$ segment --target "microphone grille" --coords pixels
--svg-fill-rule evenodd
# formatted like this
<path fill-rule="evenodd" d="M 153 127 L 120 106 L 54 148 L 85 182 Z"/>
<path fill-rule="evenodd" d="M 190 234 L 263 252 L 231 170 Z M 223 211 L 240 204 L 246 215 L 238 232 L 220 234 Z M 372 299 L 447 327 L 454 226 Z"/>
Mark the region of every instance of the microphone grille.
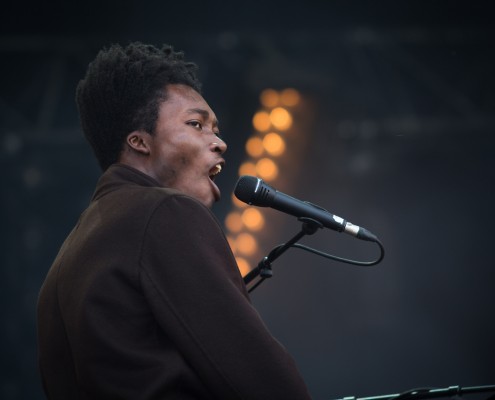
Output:
<path fill-rule="evenodd" d="M 245 175 L 240 177 L 236 185 L 234 192 L 235 196 L 240 200 L 246 203 L 251 204 L 254 196 L 256 187 L 258 184 L 258 178 L 253 176 Z"/>

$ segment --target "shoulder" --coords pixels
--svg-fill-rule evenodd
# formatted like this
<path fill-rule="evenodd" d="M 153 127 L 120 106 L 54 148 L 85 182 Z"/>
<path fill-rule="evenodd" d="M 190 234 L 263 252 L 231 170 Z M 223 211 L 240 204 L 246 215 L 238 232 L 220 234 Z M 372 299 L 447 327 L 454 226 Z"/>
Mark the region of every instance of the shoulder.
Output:
<path fill-rule="evenodd" d="M 177 224 L 177 230 L 181 227 L 189 229 L 191 224 L 193 224 L 196 232 L 200 232 L 206 229 L 211 232 L 213 230 L 223 237 L 223 231 L 217 219 L 210 209 L 194 198 L 172 189 L 160 189 L 163 191 L 160 196 L 157 192 L 154 194 L 155 198 L 153 210 L 150 216 L 150 222 L 160 223 L 165 223 L 170 228 Z"/>
<path fill-rule="evenodd" d="M 195 199 L 183 194 L 175 194 L 166 197 L 157 205 L 149 219 L 145 232 L 141 255 L 142 267 L 148 271 L 155 271 L 155 266 L 174 265 L 179 269 L 173 268 L 165 271 L 160 268 L 160 275 L 171 273 L 186 276 L 201 273 L 205 282 L 214 276 L 218 276 L 219 281 L 230 280 L 244 293 L 245 288 L 234 257 L 221 226 L 211 210 Z M 175 279 L 168 275 L 168 279 Z"/>

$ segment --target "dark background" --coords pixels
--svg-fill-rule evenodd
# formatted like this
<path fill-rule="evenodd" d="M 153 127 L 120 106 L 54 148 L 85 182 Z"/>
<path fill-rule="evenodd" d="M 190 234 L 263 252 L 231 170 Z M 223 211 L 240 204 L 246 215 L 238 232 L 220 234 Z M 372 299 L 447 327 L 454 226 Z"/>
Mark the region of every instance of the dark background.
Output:
<path fill-rule="evenodd" d="M 290 194 L 314 202 L 375 232 L 385 244 L 387 256 L 380 265 L 367 269 L 334 263 L 294 249 L 274 265 L 275 277 L 253 292 L 253 301 L 273 333 L 292 353 L 315 399 L 386 394 L 424 386 L 469 386 L 495 384 L 494 260 L 492 255 L 495 160 L 495 33 L 490 2 L 414 1 L 199 2 L 88 2 L 73 4 L 59 1 L 48 4 L 28 2 L 2 6 L 0 21 L 0 161 L 4 172 L 1 201 L 1 329 L 0 399 L 42 399 L 36 363 L 35 309 L 38 291 L 58 248 L 90 198 L 100 172 L 80 131 L 74 99 L 75 86 L 101 46 L 139 40 L 155 44 L 170 43 L 200 65 L 205 97 L 218 116 L 229 145 L 228 166 L 218 181 L 225 199 L 213 209 L 221 221 L 230 209 L 229 195 L 237 178 L 237 168 L 244 158 L 244 143 L 252 132 L 251 117 L 259 107 L 259 93 L 265 88 L 295 87 L 301 92 L 306 109 L 303 153 L 291 167 L 298 172 L 285 177 Z M 306 241 L 315 247 L 354 258 L 373 258 L 377 252 L 371 244 L 323 230 Z M 298 222 L 287 216 L 284 223 L 264 245 L 269 249 L 299 230 Z"/>

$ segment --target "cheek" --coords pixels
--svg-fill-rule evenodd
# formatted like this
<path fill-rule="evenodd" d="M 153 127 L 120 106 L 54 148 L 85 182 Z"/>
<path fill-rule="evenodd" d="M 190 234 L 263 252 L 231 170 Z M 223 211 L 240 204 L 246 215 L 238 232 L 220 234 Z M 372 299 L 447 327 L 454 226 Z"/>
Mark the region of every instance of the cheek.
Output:
<path fill-rule="evenodd" d="M 185 154 L 182 153 L 177 155 L 177 158 L 171 163 L 171 167 L 175 170 L 177 174 L 183 174 L 187 175 L 191 172 L 195 170 L 198 158 L 198 155 L 189 153 Z"/>
<path fill-rule="evenodd" d="M 196 174 L 198 170 L 202 168 L 201 160 L 204 159 L 204 147 L 203 143 L 199 143 L 197 139 L 188 135 L 178 135 L 166 143 L 162 143 L 160 153 L 160 163 L 163 169 L 167 169 L 169 170 L 167 174 L 170 178 L 181 179 L 192 174 Z"/>
<path fill-rule="evenodd" d="M 181 168 L 185 168 L 194 167 L 198 162 L 201 158 L 202 153 L 202 149 L 199 145 L 191 143 L 189 138 L 189 141 L 178 144 L 175 151 L 176 156 L 175 160 L 177 165 Z"/>
<path fill-rule="evenodd" d="M 180 161 L 182 167 L 189 165 L 191 163 L 190 159 L 184 156 L 181 156 Z"/>
<path fill-rule="evenodd" d="M 182 144 L 170 144 L 165 147 L 161 153 L 162 161 L 164 164 L 168 165 L 171 169 L 178 170 L 186 168 L 194 163 L 194 159 L 197 158 L 197 152 L 193 152 L 191 148 L 186 145 Z"/>

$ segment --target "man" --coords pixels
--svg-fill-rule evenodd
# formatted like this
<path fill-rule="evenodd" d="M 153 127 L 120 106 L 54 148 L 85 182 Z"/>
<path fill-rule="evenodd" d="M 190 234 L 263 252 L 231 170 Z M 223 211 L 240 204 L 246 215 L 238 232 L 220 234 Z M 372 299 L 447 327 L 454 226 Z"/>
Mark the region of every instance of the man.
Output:
<path fill-rule="evenodd" d="M 64 243 L 47 276 L 40 293 L 38 308 L 39 361 L 44 389 L 49 399 L 307 399 L 309 395 L 292 359 L 268 331 L 250 302 L 243 282 L 221 228 L 209 209 L 220 197 L 220 191 L 213 181 L 224 165 L 223 155 L 227 147 L 220 135 L 216 116 L 201 95 L 195 65 L 184 61 L 183 56 L 167 46 L 160 49 L 135 43 L 123 48 L 117 45 L 100 52 L 77 89 L 77 100 L 84 134 L 92 146 L 103 172 L 91 202 Z"/>

